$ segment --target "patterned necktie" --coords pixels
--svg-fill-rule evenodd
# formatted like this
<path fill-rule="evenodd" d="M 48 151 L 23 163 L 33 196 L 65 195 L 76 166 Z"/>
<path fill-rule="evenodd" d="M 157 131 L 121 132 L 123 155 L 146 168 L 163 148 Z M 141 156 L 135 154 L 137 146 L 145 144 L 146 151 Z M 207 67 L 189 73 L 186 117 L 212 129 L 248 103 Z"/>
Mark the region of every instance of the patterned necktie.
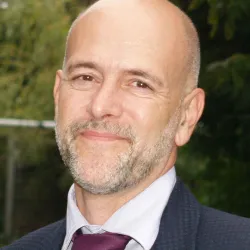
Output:
<path fill-rule="evenodd" d="M 106 232 L 105 233 L 99 234 L 84 234 L 76 235 L 75 239 L 74 240 L 72 250 L 124 250 L 126 246 L 131 239 L 129 236 L 118 234 Z"/>

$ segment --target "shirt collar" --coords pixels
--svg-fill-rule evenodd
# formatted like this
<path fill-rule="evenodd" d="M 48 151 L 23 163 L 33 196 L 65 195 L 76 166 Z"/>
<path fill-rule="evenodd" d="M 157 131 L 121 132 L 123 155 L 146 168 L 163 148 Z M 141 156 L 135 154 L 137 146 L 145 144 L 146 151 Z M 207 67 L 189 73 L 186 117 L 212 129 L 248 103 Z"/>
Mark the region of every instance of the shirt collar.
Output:
<path fill-rule="evenodd" d="M 109 220 L 103 225 L 103 229 L 106 231 L 119 233 L 123 234 L 128 235 L 142 245 L 144 249 L 151 249 L 152 246 L 158 234 L 159 230 L 160 221 L 165 207 L 169 199 L 171 193 L 176 182 L 176 175 L 175 170 L 173 167 L 172 169 L 155 181 L 146 189 L 115 212 Z"/>
<path fill-rule="evenodd" d="M 83 233 L 93 233 L 93 227 L 97 233 L 105 231 L 128 235 L 140 244 L 145 249 L 150 249 L 152 246 L 158 234 L 161 217 L 165 207 L 169 199 L 171 193 L 176 182 L 176 173 L 174 167 L 165 174 L 152 183 L 151 185 L 123 206 L 112 215 L 103 226 L 95 226 L 91 225 L 92 230 L 89 229 L 89 224 L 79 210 L 76 203 L 74 184 L 70 187 L 68 194 L 68 198 L 66 222 L 66 235 L 62 250 L 67 249 L 75 232 L 80 228 L 84 228 Z"/>

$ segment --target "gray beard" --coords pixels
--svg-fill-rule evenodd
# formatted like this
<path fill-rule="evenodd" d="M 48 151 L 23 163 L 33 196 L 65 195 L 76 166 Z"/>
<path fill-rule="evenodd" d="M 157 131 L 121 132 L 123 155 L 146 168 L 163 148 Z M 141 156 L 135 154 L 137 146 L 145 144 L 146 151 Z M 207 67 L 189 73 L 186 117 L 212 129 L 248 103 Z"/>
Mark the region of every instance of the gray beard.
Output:
<path fill-rule="evenodd" d="M 110 194 L 118 192 L 137 185 L 151 174 L 154 168 L 158 166 L 163 159 L 168 159 L 174 144 L 174 137 L 178 126 L 179 114 L 173 115 L 168 124 L 157 141 L 153 146 L 142 149 L 139 146 L 134 132 L 131 127 L 123 128 L 118 125 L 102 121 L 98 122 L 94 121 L 76 122 L 69 125 L 66 130 L 61 133 L 57 121 L 55 131 L 57 144 L 64 163 L 69 169 L 74 181 L 85 190 L 93 194 Z M 79 132 L 85 129 L 94 129 L 109 132 L 130 139 L 131 143 L 128 149 L 124 152 L 117 155 L 112 172 L 107 171 L 100 179 L 102 181 L 89 181 L 84 178 L 83 170 L 87 171 L 92 168 L 78 155 L 76 147 L 76 139 Z M 102 171 L 110 169 L 110 164 L 103 161 L 92 162 L 91 165 L 98 169 L 98 175 L 102 175 Z M 56 121 L 58 120 L 56 115 Z"/>

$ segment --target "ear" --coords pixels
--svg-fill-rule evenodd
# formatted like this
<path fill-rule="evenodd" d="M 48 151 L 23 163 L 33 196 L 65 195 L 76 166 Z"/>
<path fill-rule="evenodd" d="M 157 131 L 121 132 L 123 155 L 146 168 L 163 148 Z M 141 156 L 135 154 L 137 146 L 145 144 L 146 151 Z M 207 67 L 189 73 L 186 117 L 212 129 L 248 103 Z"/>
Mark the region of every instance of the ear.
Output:
<path fill-rule="evenodd" d="M 175 142 L 177 146 L 181 146 L 187 143 L 189 140 L 193 132 L 195 127 L 199 120 L 203 112 L 205 101 L 205 94 L 203 90 L 199 88 L 196 88 L 189 94 L 184 99 L 181 113 L 181 117 L 180 122 L 175 138 Z"/>
<path fill-rule="evenodd" d="M 59 90 L 62 83 L 63 75 L 63 74 L 62 70 L 58 70 L 56 73 L 55 80 L 54 88 L 53 90 L 54 102 L 55 106 L 57 106 L 59 98 Z"/>

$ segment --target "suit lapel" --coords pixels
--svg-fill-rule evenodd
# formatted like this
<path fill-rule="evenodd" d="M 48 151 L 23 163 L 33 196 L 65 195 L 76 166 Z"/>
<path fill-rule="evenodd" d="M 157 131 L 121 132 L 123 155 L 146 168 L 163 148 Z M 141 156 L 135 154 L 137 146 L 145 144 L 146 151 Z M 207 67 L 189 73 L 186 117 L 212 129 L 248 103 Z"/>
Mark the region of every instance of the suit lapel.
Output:
<path fill-rule="evenodd" d="M 64 219 L 58 227 L 53 234 L 53 248 L 51 249 L 56 250 L 61 250 L 62 244 L 63 244 L 66 232 L 66 220 Z"/>
<path fill-rule="evenodd" d="M 153 244 L 152 250 L 195 250 L 195 245 L 196 237 L 200 214 L 199 208 L 200 206 L 196 200 L 190 192 L 180 180 L 178 180 L 171 195 L 168 203 L 163 213 L 160 224 L 159 232 L 156 240 L 154 246 Z M 61 250 L 62 245 L 64 240 L 66 229 L 66 221 L 65 219 L 57 223 L 57 226 L 52 229 L 48 229 L 44 241 L 37 246 L 36 250 Z M 32 246 L 30 249 L 31 250 L 35 249 Z M 36 238 L 34 235 L 34 239 Z M 28 248 L 25 250 L 29 250 Z"/>
<path fill-rule="evenodd" d="M 66 220 L 64 219 L 57 223 L 57 226 L 47 231 L 46 235 L 47 235 L 44 239 L 44 240 L 40 246 L 35 249 L 39 250 L 61 250 L 61 249 L 64 239 L 66 231 Z M 33 247 L 32 250 L 34 249 Z"/>
<path fill-rule="evenodd" d="M 66 221 L 64 218 L 63 220 L 56 222 L 45 227 L 37 230 L 29 234 L 14 242 L 10 245 L 3 248 L 3 250 L 57 250 L 61 250 L 61 249 L 64 239 L 66 231 Z"/>
<path fill-rule="evenodd" d="M 56 229 L 52 232 L 51 233 L 50 240 L 51 238 L 51 250 L 61 250 L 61 249 L 64 239 L 66 232 L 66 221 L 65 219 L 61 221 L 61 222 Z M 50 249 L 50 248 L 46 248 L 43 250 L 47 250 Z"/>
<path fill-rule="evenodd" d="M 195 245 L 196 237 L 200 214 L 199 207 L 200 206 L 196 200 L 190 192 L 180 180 L 178 179 L 174 189 L 171 195 L 168 203 L 163 213 L 160 225 L 159 233 L 156 240 L 154 246 L 153 244 L 152 250 L 195 250 Z"/>

